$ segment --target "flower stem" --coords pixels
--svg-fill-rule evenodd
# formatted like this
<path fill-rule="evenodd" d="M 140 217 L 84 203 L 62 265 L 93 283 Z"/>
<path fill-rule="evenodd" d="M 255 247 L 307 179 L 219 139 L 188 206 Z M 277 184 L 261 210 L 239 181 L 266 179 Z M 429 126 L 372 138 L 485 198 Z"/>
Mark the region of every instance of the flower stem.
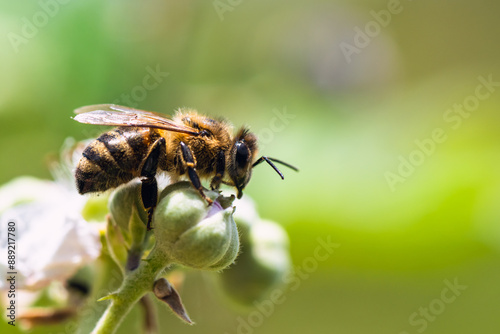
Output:
<path fill-rule="evenodd" d="M 164 251 L 159 247 L 155 246 L 145 261 L 144 259 L 136 270 L 128 272 L 119 290 L 102 299 L 110 299 L 111 301 L 107 309 L 98 322 L 91 334 L 111 334 L 115 332 L 122 321 L 131 309 L 147 292 L 152 291 L 154 283 L 160 273 L 168 266 L 170 262 Z"/>

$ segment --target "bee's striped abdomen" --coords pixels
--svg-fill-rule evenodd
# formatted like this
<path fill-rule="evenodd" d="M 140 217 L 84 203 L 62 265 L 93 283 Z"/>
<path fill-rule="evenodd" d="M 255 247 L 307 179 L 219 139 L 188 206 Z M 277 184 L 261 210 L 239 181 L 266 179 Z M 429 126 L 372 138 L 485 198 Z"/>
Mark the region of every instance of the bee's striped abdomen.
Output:
<path fill-rule="evenodd" d="M 83 156 L 78 164 L 75 175 L 76 177 L 78 191 L 82 194 L 89 192 L 98 192 L 113 188 L 128 182 L 140 174 L 139 168 L 150 146 L 159 136 L 156 131 L 149 131 L 152 129 L 142 128 L 129 128 L 121 127 L 105 133 L 89 144 L 83 152 Z"/>

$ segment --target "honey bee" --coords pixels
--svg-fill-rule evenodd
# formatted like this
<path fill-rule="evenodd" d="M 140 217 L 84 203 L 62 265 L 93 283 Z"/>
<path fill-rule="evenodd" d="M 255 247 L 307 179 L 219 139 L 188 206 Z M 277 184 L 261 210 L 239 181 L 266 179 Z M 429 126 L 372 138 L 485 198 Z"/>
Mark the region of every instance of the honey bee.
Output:
<path fill-rule="evenodd" d="M 226 121 L 213 119 L 199 114 L 194 110 L 190 109 L 179 110 L 172 119 L 157 113 L 111 104 L 84 106 L 76 110 L 74 119 L 81 123 L 117 126 L 119 127 L 104 133 L 86 147 L 76 168 L 75 175 L 77 187 L 80 194 L 106 191 L 128 182 L 137 177 L 141 179 L 141 195 L 144 208 L 148 213 L 147 229 L 151 229 L 152 214 L 157 204 L 158 196 L 157 172 L 166 172 L 174 181 L 182 176 L 186 175 L 201 197 L 211 206 L 212 200 L 205 195 L 200 179 L 211 179 L 209 187 L 213 190 L 219 189 L 220 183 L 235 187 L 237 191 L 237 198 L 241 198 L 243 190 L 250 180 L 253 168 L 265 161 L 284 179 L 283 175 L 273 162 L 278 163 L 297 171 L 296 167 L 279 160 L 264 156 L 257 159 L 257 137 L 242 126 L 233 137 L 230 125 Z"/>

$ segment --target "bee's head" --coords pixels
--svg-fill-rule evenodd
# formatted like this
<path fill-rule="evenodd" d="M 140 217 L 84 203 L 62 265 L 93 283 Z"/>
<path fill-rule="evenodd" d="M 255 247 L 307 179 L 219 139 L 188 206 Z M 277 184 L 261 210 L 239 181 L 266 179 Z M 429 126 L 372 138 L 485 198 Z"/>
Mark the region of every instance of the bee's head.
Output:
<path fill-rule="evenodd" d="M 229 154 L 229 160 L 227 163 L 227 168 L 228 174 L 232 182 L 238 191 L 237 198 L 241 198 L 242 194 L 242 191 L 248 183 L 251 177 L 252 165 L 258 150 L 257 145 L 257 137 L 244 128 L 241 128 L 238 132 L 233 141 Z"/>

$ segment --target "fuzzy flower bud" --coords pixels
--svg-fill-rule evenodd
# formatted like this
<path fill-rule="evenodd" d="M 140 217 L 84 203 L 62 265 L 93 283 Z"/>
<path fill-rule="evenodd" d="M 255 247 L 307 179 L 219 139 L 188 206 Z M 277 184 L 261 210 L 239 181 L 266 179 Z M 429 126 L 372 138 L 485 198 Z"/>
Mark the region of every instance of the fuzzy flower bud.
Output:
<path fill-rule="evenodd" d="M 252 202 L 248 198 L 238 201 L 235 217 L 241 236 L 242 251 L 236 264 L 219 276 L 219 286 L 231 299 L 242 305 L 251 306 L 255 301 L 265 299 L 271 290 L 284 284 L 285 277 L 291 270 L 291 262 L 289 252 L 289 242 L 287 234 L 281 226 L 273 222 L 260 219 Z"/>
<path fill-rule="evenodd" d="M 197 191 L 187 182 L 180 182 L 166 188 L 162 193 L 154 215 L 154 233 L 158 247 L 161 247 L 174 263 L 197 269 L 214 270 L 221 270 L 233 263 L 238 253 L 239 243 L 237 228 L 232 216 L 234 208 L 229 204 L 221 204 L 226 200 L 218 200 L 219 193 L 212 191 L 205 191 L 206 195 L 215 202 L 209 207 L 206 200 L 202 199 Z"/>
<path fill-rule="evenodd" d="M 133 270 L 137 268 L 142 257 L 144 250 L 148 247 L 147 243 L 149 234 L 146 234 L 147 214 L 142 203 L 141 194 L 142 181 L 137 180 L 116 189 L 111 196 L 108 205 L 111 219 L 108 219 L 106 238 L 107 238 L 109 251 L 112 257 L 118 265 L 126 270 Z M 129 253 L 124 257 L 125 252 Z"/>
<path fill-rule="evenodd" d="M 108 204 L 110 213 L 113 219 L 123 230 L 127 231 L 129 228 L 129 222 L 133 214 L 134 208 L 145 225 L 147 222 L 147 214 L 143 207 L 141 199 L 141 183 L 139 180 L 135 180 L 126 185 L 118 188 L 112 193 Z"/>

